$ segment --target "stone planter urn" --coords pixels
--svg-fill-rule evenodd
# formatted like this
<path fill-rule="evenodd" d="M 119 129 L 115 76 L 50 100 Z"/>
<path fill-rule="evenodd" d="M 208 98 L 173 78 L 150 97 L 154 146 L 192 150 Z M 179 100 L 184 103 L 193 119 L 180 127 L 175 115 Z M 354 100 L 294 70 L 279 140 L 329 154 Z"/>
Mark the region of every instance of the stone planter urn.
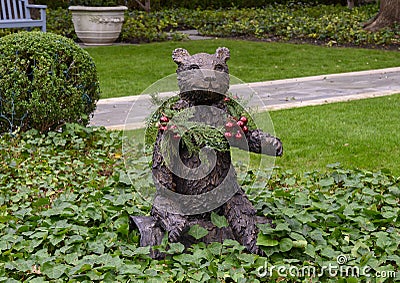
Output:
<path fill-rule="evenodd" d="M 118 37 L 121 31 L 124 20 L 124 13 L 128 8 L 125 6 L 103 7 L 75 6 L 70 6 L 69 9 L 72 14 L 72 19 L 77 37 L 86 45 L 111 45 Z"/>

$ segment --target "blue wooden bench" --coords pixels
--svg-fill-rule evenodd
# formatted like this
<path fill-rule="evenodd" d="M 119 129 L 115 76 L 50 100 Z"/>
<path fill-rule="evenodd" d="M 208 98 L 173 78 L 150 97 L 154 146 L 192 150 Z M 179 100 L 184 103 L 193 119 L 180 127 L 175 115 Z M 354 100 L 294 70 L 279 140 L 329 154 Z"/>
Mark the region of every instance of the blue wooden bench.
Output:
<path fill-rule="evenodd" d="M 42 32 L 46 32 L 46 5 L 37 5 L 29 4 L 27 0 L 0 0 L 0 5 L 1 9 L 0 16 L 0 28 L 20 28 L 41 27 Z M 40 19 L 35 19 L 31 18 L 31 9 L 39 9 L 40 13 Z"/>

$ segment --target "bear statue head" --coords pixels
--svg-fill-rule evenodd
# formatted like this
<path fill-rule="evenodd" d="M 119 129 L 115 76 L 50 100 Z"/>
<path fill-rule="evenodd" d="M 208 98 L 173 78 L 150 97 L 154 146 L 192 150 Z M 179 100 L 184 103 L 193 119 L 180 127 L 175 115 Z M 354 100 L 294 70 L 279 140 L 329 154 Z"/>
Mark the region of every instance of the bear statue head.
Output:
<path fill-rule="evenodd" d="M 180 96 L 184 99 L 200 103 L 210 103 L 218 101 L 224 98 L 229 88 L 229 70 L 226 62 L 230 57 L 230 52 L 228 48 L 223 47 L 219 47 L 214 54 L 201 53 L 190 55 L 187 50 L 180 48 L 174 50 L 172 56 L 173 60 L 178 66 L 177 70 L 178 80 L 178 84 L 180 91 Z"/>

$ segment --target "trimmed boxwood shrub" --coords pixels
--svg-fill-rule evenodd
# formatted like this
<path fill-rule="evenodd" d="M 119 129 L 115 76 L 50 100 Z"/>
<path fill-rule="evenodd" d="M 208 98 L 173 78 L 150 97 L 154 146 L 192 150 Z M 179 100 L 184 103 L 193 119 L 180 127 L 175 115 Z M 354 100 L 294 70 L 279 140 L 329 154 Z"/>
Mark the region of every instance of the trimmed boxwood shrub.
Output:
<path fill-rule="evenodd" d="M 33 128 L 43 132 L 58 129 L 67 122 L 74 122 L 84 125 L 88 124 L 90 115 L 95 109 L 100 93 L 99 86 L 95 64 L 89 54 L 68 38 L 50 33 L 34 32 L 21 32 L 6 36 L 0 39 L 0 133 L 19 129 L 23 131 Z"/>

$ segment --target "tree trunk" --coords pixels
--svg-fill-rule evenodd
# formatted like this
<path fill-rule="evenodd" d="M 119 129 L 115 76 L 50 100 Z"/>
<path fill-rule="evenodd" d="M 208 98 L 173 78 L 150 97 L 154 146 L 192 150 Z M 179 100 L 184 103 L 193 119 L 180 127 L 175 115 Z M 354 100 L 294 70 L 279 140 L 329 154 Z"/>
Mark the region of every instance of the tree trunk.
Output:
<path fill-rule="evenodd" d="M 353 9 L 354 7 L 354 0 L 347 0 L 347 6 L 349 9 Z"/>
<path fill-rule="evenodd" d="M 364 25 L 364 29 L 370 31 L 374 32 L 386 27 L 390 27 L 397 22 L 400 23 L 400 0 L 380 0 L 380 9 L 378 14 L 372 19 Z"/>
<path fill-rule="evenodd" d="M 144 3 L 144 4 L 140 1 L 142 0 L 135 0 L 140 7 L 143 8 L 146 12 L 150 12 L 150 8 L 151 10 L 150 5 L 151 5 L 150 2 L 151 4 L 150 0 L 145 0 Z"/>

